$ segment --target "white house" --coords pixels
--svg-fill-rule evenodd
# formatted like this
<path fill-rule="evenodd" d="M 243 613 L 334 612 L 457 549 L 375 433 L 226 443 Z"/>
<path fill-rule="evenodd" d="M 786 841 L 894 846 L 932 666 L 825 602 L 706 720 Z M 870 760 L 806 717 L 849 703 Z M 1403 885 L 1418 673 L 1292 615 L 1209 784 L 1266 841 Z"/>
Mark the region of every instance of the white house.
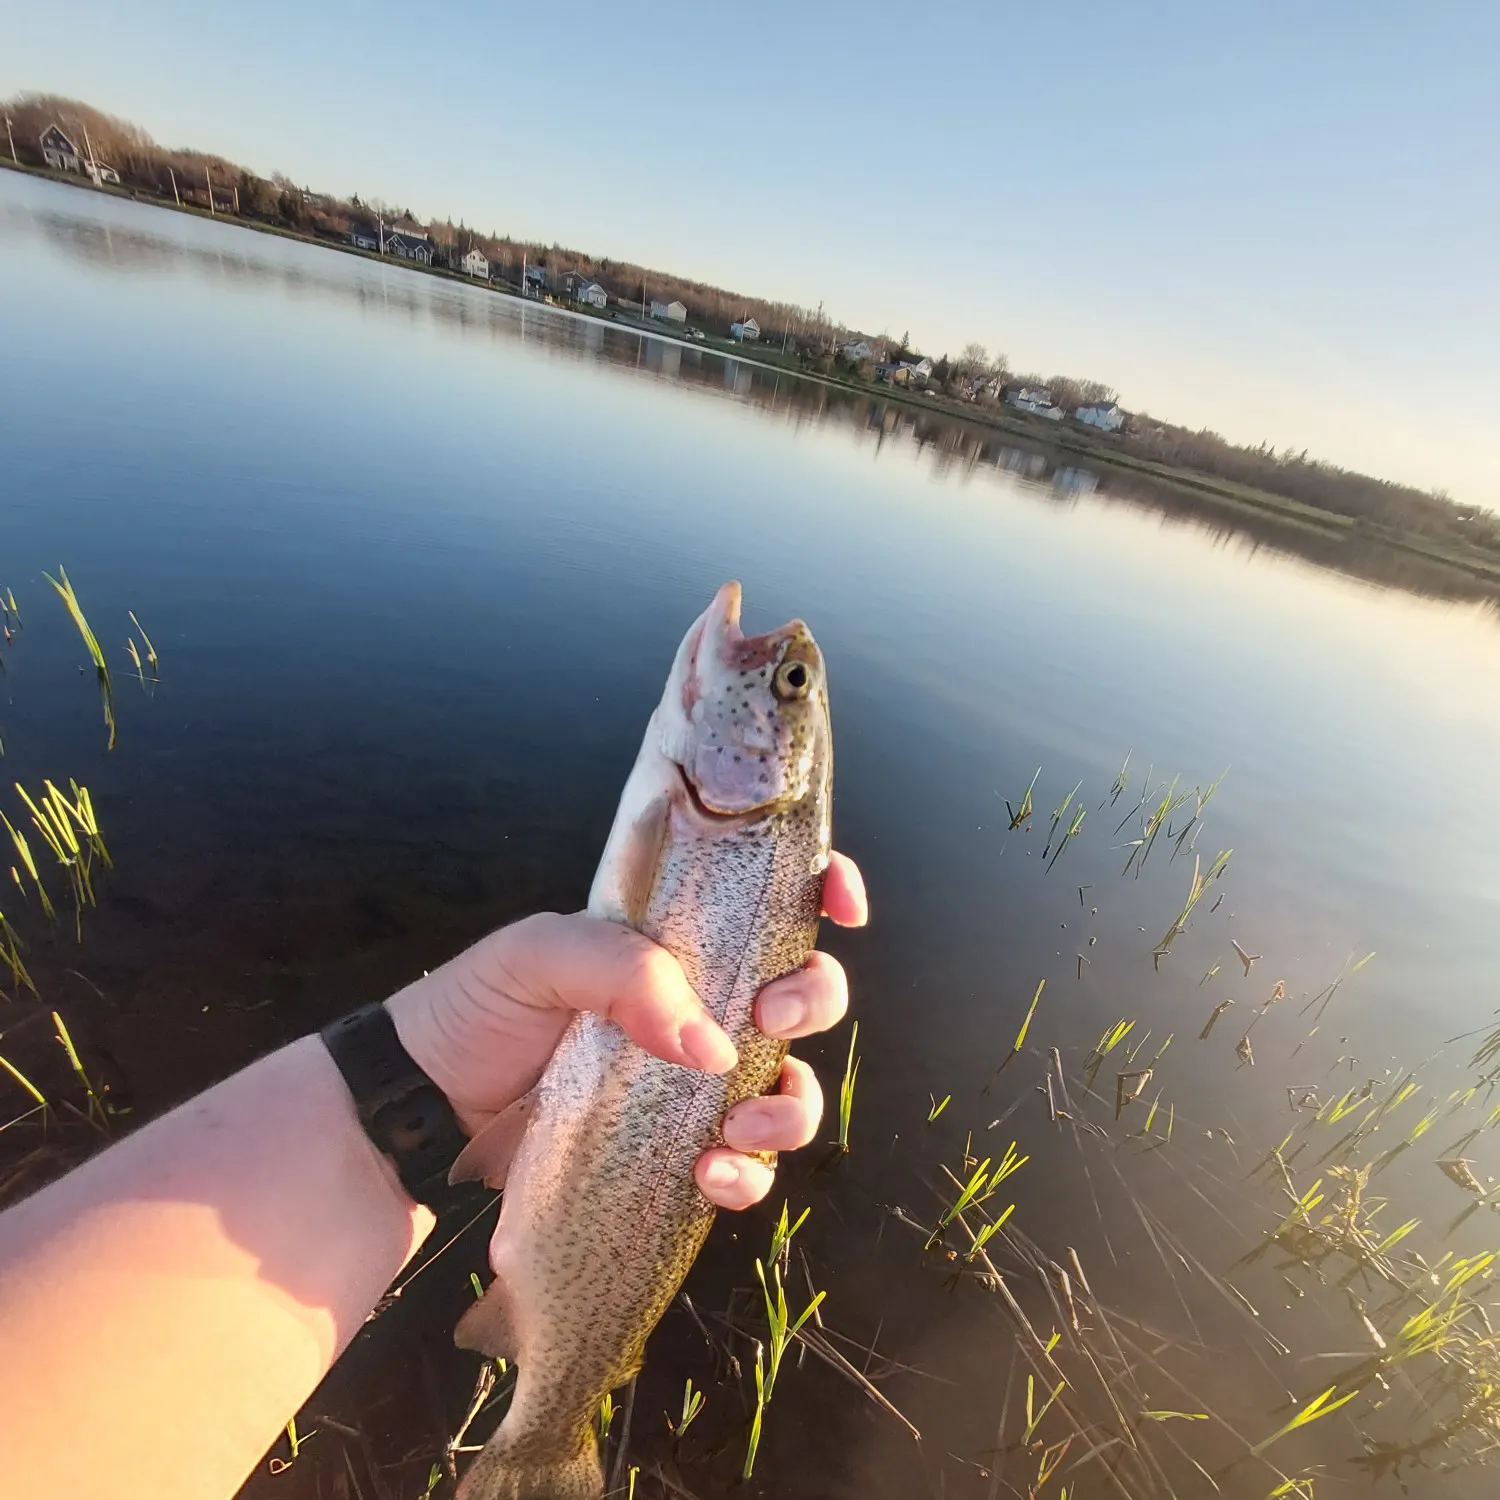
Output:
<path fill-rule="evenodd" d="M 844 360 L 852 364 L 858 364 L 873 358 L 873 351 L 871 345 L 865 339 L 846 343 L 840 351 Z"/>
<path fill-rule="evenodd" d="M 401 231 L 386 231 L 381 252 L 428 266 L 432 265 L 433 251 L 429 242 L 410 233 Z"/>
<path fill-rule="evenodd" d="M 489 274 L 489 263 L 487 257 L 472 244 L 460 261 L 460 269 L 466 274 L 472 277 L 487 279 Z"/>
<path fill-rule="evenodd" d="M 681 301 L 675 300 L 668 302 L 652 299 L 650 306 L 650 316 L 655 319 L 685 324 L 687 316 L 687 308 Z"/>
<path fill-rule="evenodd" d="M 759 324 L 751 318 L 740 322 L 732 323 L 730 331 L 733 339 L 740 342 L 758 341 L 760 334 Z"/>
<path fill-rule="evenodd" d="M 1079 422 L 1093 426 L 1105 432 L 1115 432 L 1123 426 L 1125 417 L 1116 402 L 1087 404 L 1076 409 L 1074 416 Z"/>
<path fill-rule="evenodd" d="M 115 169 L 94 159 L 91 153 L 79 151 L 74 143 L 54 122 L 40 135 L 40 147 L 47 166 L 58 171 L 80 172 L 90 177 L 96 186 L 106 183 L 119 185 L 120 177 Z"/>
<path fill-rule="evenodd" d="M 581 271 L 568 271 L 564 277 L 564 290 L 567 295 L 577 302 L 602 310 L 608 306 L 608 292 L 601 284 Z"/>
<path fill-rule="evenodd" d="M 84 171 L 84 159 L 78 149 L 55 122 L 40 135 L 40 144 L 45 164 L 53 170 L 79 172 Z"/>
<path fill-rule="evenodd" d="M 1060 420 L 1063 414 L 1060 408 L 1054 405 L 1052 392 L 1048 388 L 1023 386 L 1012 389 L 1006 393 L 1005 399 L 1007 403 L 1018 409 L 1044 416 L 1054 420 Z"/>

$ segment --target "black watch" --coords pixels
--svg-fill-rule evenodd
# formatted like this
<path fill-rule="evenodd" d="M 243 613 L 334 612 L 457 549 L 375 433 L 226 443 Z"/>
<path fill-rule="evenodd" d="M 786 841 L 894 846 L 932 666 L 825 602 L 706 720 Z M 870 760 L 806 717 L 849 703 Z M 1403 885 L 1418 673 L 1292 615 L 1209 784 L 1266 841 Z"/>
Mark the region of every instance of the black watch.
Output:
<path fill-rule="evenodd" d="M 373 1003 L 342 1016 L 323 1028 L 320 1035 L 352 1094 L 363 1129 L 380 1151 L 392 1158 L 403 1186 L 413 1199 L 440 1212 L 453 1205 L 458 1193 L 448 1185 L 448 1173 L 467 1140 L 445 1095 L 407 1052 L 384 1003 Z"/>

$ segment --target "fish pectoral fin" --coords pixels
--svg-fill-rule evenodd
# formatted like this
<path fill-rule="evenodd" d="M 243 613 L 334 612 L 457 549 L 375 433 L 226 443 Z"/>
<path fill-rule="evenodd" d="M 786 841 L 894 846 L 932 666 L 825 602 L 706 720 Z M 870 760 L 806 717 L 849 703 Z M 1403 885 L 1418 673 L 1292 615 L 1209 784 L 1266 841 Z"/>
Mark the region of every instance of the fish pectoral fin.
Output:
<path fill-rule="evenodd" d="M 494 1188 L 503 1188 L 511 1164 L 534 1111 L 536 1092 L 534 1088 L 510 1104 L 469 1140 L 451 1167 L 448 1180 L 450 1184 L 479 1180 Z"/>
<path fill-rule="evenodd" d="M 589 913 L 638 930 L 644 918 L 654 885 L 669 830 L 671 796 L 664 793 L 655 796 L 641 809 L 622 836 L 612 833 L 609 846 L 590 898 Z"/>
<path fill-rule="evenodd" d="M 486 1290 L 483 1296 L 460 1317 L 454 1332 L 454 1342 L 458 1347 L 473 1350 L 490 1357 L 513 1361 L 517 1359 L 519 1343 L 514 1324 L 510 1292 L 503 1280 L 497 1277 Z"/>

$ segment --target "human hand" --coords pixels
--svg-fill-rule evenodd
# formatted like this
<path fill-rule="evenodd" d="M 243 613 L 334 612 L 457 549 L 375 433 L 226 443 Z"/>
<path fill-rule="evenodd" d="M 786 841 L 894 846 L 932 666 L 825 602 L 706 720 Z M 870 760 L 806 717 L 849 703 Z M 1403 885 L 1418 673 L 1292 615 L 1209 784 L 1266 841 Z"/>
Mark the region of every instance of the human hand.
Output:
<path fill-rule="evenodd" d="M 690 987 L 679 963 L 665 949 L 625 927 L 588 916 L 547 914 L 527 918 L 488 936 L 386 1001 L 402 1043 L 448 1098 L 462 1127 L 473 1136 L 536 1083 L 576 1010 L 592 1010 L 616 1022 L 639 1046 L 668 1061 L 712 1073 L 728 1072 L 736 1063 L 736 1049 Z M 701 1154 L 694 1173 L 704 1196 L 725 1209 L 747 1208 L 769 1192 L 774 1170 L 746 1152 L 798 1149 L 812 1141 L 824 1103 L 816 1077 L 807 1063 L 787 1057 L 776 1093 L 736 1104 L 723 1121 L 724 1144 Z M 841 964 L 826 954 L 814 952 L 803 969 L 765 987 L 756 1000 L 756 1024 L 769 1036 L 791 1040 L 829 1029 L 847 1009 L 847 984 Z M 863 882 L 853 861 L 834 853 L 824 880 L 823 912 L 840 926 L 862 926 L 869 916 Z"/>

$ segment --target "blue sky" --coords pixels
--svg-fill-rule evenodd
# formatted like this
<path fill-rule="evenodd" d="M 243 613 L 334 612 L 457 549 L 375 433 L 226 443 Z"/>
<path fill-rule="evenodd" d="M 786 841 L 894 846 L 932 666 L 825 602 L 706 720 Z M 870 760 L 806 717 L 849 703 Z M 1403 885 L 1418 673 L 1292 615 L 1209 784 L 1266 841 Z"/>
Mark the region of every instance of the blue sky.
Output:
<path fill-rule="evenodd" d="M 1500 207 L 1493 157 L 1500 78 L 1500 8 L 1490 0 L 1297 4 L 947 4 L 592 5 L 264 3 L 226 8 L 176 0 L 72 0 L 65 28 L 46 7 L 0 0 L 0 94 L 35 88 L 72 94 L 139 122 L 165 143 L 199 145 L 318 186 L 406 203 L 418 211 L 680 271 L 741 290 L 815 306 L 871 331 L 903 332 L 934 355 L 976 338 L 1020 368 L 1098 378 L 1117 386 L 1126 405 L 1246 440 L 1295 445 L 1344 463 L 1500 507 Z"/>

